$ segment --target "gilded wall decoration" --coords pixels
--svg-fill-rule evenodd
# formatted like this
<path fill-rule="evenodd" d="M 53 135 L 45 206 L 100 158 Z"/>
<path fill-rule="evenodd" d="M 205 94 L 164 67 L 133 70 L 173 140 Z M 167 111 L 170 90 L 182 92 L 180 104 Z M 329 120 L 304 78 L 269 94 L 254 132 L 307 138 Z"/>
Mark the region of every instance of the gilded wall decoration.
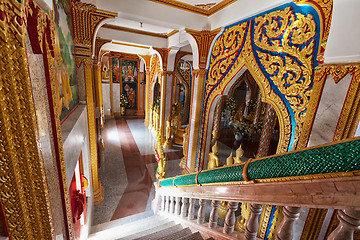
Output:
<path fill-rule="evenodd" d="M 295 149 L 306 113 L 313 84 L 314 69 L 318 64 L 317 57 L 321 32 L 319 10 L 307 5 L 298 6 L 294 3 L 288 3 L 266 12 L 225 27 L 222 33 L 216 38 L 210 53 L 208 72 L 205 87 L 206 91 L 202 115 L 201 133 L 198 158 L 203 159 L 205 147 L 206 132 L 211 105 L 217 96 L 223 94 L 224 89 L 232 80 L 235 75 L 245 66 L 250 72 L 261 89 L 262 95 L 262 101 L 271 104 L 278 115 L 281 133 L 277 152 L 285 152 Z"/>
<path fill-rule="evenodd" d="M 50 45 L 53 50 L 55 25 L 53 20 L 32 1 L 20 1 L 10 0 L 0 2 L 1 17 L 0 22 L 0 53 L 1 57 L 0 66 L 2 73 L 0 77 L 0 105 L 2 110 L 0 114 L 0 166 L 0 187 L 1 195 L 0 200 L 10 239 L 55 239 L 50 204 L 49 193 L 47 187 L 43 160 L 39 148 L 39 135 L 36 122 L 35 108 L 32 95 L 32 91 L 29 73 L 27 55 L 25 47 L 25 37 L 28 33 L 38 45 L 33 50 L 39 54 L 43 49 L 46 53 L 44 57 L 48 54 L 54 53 L 54 51 L 46 51 Z M 54 134 L 58 134 L 60 123 L 58 117 Z M 49 61 L 45 64 L 48 68 L 53 62 Z M 53 69 L 53 64 L 49 69 Z M 49 75 L 46 80 L 50 80 Z"/>
<path fill-rule="evenodd" d="M 319 63 L 323 63 L 325 49 L 328 38 L 329 33 L 331 24 L 333 5 L 333 0 L 293 0 L 295 3 L 300 4 L 306 4 L 314 7 L 320 17 L 320 25 L 321 29 L 320 42 L 320 46 L 318 50 L 317 59 Z"/>
<path fill-rule="evenodd" d="M 175 75 L 179 78 L 181 82 L 185 87 L 185 89 L 181 89 L 181 85 L 180 87 L 179 100 L 181 104 L 181 107 L 184 111 L 183 121 L 188 122 L 190 108 L 191 98 L 192 92 L 191 94 L 192 78 L 192 68 L 191 64 L 187 61 L 181 59 L 178 62 L 175 69 Z"/>
<path fill-rule="evenodd" d="M 204 69 L 206 66 L 210 46 L 216 35 L 220 32 L 220 28 L 211 31 L 205 30 L 201 31 L 197 31 L 189 29 L 186 29 L 186 32 L 193 36 L 197 44 L 199 53 L 199 68 Z"/>
<path fill-rule="evenodd" d="M 159 57 L 157 55 L 153 55 L 151 59 L 150 72 L 150 86 L 152 86 L 156 79 L 155 80 L 156 76 L 160 84 L 161 84 L 162 72 L 161 70 Z"/>

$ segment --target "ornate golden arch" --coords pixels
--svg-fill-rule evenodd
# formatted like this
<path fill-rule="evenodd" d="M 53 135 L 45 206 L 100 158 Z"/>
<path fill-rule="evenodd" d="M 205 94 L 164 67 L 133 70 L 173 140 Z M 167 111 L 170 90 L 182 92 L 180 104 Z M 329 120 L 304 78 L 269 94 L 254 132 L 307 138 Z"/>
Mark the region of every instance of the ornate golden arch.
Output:
<path fill-rule="evenodd" d="M 204 158 L 210 109 L 216 97 L 223 94 L 226 87 L 241 69 L 246 66 L 260 88 L 262 95 L 262 101 L 272 105 L 278 116 L 280 128 L 280 137 L 277 152 L 285 152 L 295 149 L 297 144 L 304 121 L 313 85 L 314 69 L 317 65 L 319 56 L 323 51 L 319 44 L 328 36 L 323 31 L 329 28 L 323 23 L 329 23 L 327 18 L 331 18 L 331 14 L 322 12 L 332 8 L 332 1 L 315 5 L 313 4 L 299 6 L 294 3 L 285 4 L 272 10 L 228 26 L 216 38 L 209 56 L 208 72 L 205 87 L 205 96 L 203 106 L 200 140 L 197 157 L 199 164 L 196 168 L 199 168 Z M 316 1 L 307 1 L 313 3 Z"/>

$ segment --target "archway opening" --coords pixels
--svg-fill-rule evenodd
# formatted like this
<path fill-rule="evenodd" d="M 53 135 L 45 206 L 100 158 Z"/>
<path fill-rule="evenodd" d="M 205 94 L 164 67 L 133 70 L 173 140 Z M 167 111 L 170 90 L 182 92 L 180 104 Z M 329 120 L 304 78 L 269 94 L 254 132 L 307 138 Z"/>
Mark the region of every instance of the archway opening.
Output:
<path fill-rule="evenodd" d="M 261 101 L 261 93 L 259 87 L 248 70 L 247 70 L 234 81 L 227 94 L 222 96 L 215 107 L 212 135 L 212 146 L 216 141 L 219 148 L 218 155 L 222 164 L 226 165 L 226 160 L 231 154 L 236 157 L 236 151 L 240 146 L 244 152 L 241 158 L 243 162 L 250 158 L 254 158 L 277 153 L 276 152 L 279 140 L 279 122 L 276 114 L 271 105 Z"/>

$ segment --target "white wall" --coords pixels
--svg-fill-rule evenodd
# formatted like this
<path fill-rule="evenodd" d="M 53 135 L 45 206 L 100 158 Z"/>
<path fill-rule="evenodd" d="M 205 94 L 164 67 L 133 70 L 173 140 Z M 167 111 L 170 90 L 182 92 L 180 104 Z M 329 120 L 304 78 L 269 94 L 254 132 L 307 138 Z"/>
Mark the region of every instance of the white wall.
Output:
<path fill-rule="evenodd" d="M 114 107 L 113 112 L 116 113 L 120 113 L 120 102 L 119 104 L 120 98 L 120 83 L 113 83 L 113 109 Z"/>
<path fill-rule="evenodd" d="M 318 108 L 310 135 L 308 146 L 315 146 L 321 144 L 327 143 L 332 141 L 338 121 L 351 80 L 352 76 L 350 75 L 346 76 L 336 85 L 331 75 L 329 75 L 326 80 L 320 100 Z"/>
<path fill-rule="evenodd" d="M 126 42 L 134 44 L 137 44 L 162 48 L 167 48 L 167 40 L 166 38 L 162 38 L 145 35 L 128 32 L 114 30 L 106 28 L 100 28 L 97 37 L 98 37 L 106 39 L 111 39 L 116 41 Z"/>
<path fill-rule="evenodd" d="M 135 21 L 137 21 L 170 28 L 177 29 L 181 28 L 183 26 L 196 30 L 201 30 L 207 21 L 207 17 L 202 15 L 193 13 L 188 11 L 184 11 L 176 8 L 146 0 L 120 0 L 122 1 L 114 0 L 108 0 L 104 1 L 102 0 L 90 1 L 86 0 L 83 2 L 95 2 L 96 6 L 101 9 L 110 11 L 114 12 L 118 12 L 119 17 L 124 18 Z"/>
<path fill-rule="evenodd" d="M 105 116 L 110 116 L 111 114 L 111 110 L 110 93 L 110 84 L 106 83 L 102 83 L 102 94 L 103 98 L 104 112 Z"/>
<path fill-rule="evenodd" d="M 90 181 L 91 178 L 89 166 L 90 154 L 88 127 L 87 110 L 86 106 L 81 104 L 75 109 L 63 123 L 62 126 L 63 143 L 64 157 L 66 169 L 68 188 L 70 187 L 71 182 L 75 169 L 78 160 L 81 152 L 82 152 L 82 156 L 84 165 L 84 173 L 86 178 Z M 91 191 L 87 190 L 87 196 Z"/>
<path fill-rule="evenodd" d="M 358 25 L 360 21 L 360 16 L 359 12 L 360 8 L 360 0 L 333 0 L 333 9 L 331 26 L 326 48 L 324 56 L 324 63 L 339 63 L 356 62 L 360 62 L 360 46 L 359 42 L 360 38 L 360 29 Z"/>
<path fill-rule="evenodd" d="M 293 1 L 289 0 L 274 0 L 270 1 L 266 0 L 255 0 L 257 1 L 249 0 L 238 0 L 220 11 L 210 16 L 208 21 L 209 21 L 212 30 L 238 21 L 257 14 L 280 5 Z"/>

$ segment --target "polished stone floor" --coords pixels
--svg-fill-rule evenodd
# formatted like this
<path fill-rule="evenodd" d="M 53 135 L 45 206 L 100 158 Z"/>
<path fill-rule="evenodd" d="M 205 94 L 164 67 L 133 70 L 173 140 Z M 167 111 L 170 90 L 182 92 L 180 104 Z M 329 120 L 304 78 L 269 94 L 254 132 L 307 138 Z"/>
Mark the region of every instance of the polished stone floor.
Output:
<path fill-rule="evenodd" d="M 155 173 L 157 165 L 154 154 L 156 139 L 144 124 L 144 119 L 133 117 L 111 119 L 106 121 L 105 128 L 103 132 L 103 136 L 105 144 L 101 166 L 99 170 L 99 176 L 104 189 L 104 200 L 101 204 L 94 206 L 93 221 L 93 226 L 96 225 L 142 213 L 151 211 L 151 204 L 150 200 L 154 198 L 154 189 Z M 166 177 L 174 176 L 180 174 L 182 169 L 178 166 L 182 155 L 182 148 L 174 146 L 174 148 L 169 150 L 165 150 L 168 160 L 166 164 Z"/>

